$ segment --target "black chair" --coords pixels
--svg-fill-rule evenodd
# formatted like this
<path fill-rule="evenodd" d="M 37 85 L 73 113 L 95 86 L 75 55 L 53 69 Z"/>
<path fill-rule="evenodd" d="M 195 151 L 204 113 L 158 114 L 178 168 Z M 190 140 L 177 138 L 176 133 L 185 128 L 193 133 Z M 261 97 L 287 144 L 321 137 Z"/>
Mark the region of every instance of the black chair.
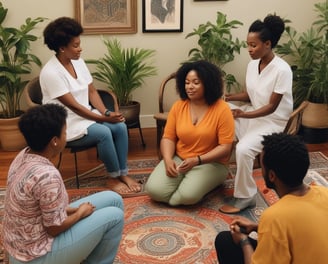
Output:
<path fill-rule="evenodd" d="M 35 77 L 27 84 L 25 88 L 23 93 L 27 103 L 29 107 L 31 107 L 42 104 L 42 94 L 40 85 L 39 81 L 39 77 Z M 71 146 L 70 142 L 67 142 L 65 148 L 69 149 L 69 150 L 74 156 L 75 175 L 76 181 L 76 187 L 79 188 L 80 186 L 78 174 L 78 170 L 77 153 L 80 152 L 85 151 L 94 147 L 97 145 L 81 146 Z M 102 90 L 98 90 L 99 94 L 103 101 L 105 105 L 110 111 L 114 111 L 115 107 L 115 103 L 116 97 L 110 93 Z M 62 151 L 59 155 L 59 160 L 57 164 L 57 168 L 59 169 L 61 164 L 62 158 Z M 98 158 L 98 153 L 97 156 Z"/>

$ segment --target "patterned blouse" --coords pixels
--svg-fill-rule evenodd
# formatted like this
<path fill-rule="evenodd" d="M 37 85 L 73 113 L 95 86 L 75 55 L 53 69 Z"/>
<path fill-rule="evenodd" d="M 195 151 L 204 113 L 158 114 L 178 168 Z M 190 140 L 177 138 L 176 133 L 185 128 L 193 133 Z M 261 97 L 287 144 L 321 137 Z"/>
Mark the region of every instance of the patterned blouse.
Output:
<path fill-rule="evenodd" d="M 29 154 L 29 148 L 24 148 L 17 156 L 11 164 L 8 175 L 4 208 L 4 212 L 2 236 L 3 245 L 10 255 L 21 261 L 29 261 L 46 254 L 51 250 L 53 239 L 46 231 L 45 227 L 60 225 L 67 217 L 66 209 L 68 205 L 68 196 L 63 182 L 60 173 L 54 165 L 47 158 L 33 154 Z"/>

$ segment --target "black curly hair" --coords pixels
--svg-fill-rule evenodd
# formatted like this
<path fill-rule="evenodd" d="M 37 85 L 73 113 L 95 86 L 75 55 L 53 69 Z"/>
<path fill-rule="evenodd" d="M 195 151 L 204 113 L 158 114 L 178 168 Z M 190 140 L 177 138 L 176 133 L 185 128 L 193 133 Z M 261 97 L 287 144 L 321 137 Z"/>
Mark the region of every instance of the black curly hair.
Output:
<path fill-rule="evenodd" d="M 306 146 L 299 136 L 294 136 L 283 133 L 272 133 L 274 134 L 263 136 L 264 140 L 262 141 L 263 147 L 263 151 L 262 160 L 264 167 L 268 170 L 274 171 L 277 176 L 286 186 L 290 187 L 294 187 L 298 186 L 302 183 L 310 164 L 308 151 Z"/>
<path fill-rule="evenodd" d="M 185 88 L 185 80 L 188 73 L 193 70 L 197 72 L 198 77 L 202 82 L 204 86 L 204 94 L 205 100 L 209 106 L 214 103 L 223 96 L 224 88 L 221 70 L 215 65 L 207 61 L 203 60 L 193 62 L 187 62 L 182 65 L 178 70 L 176 74 L 176 85 L 177 91 L 181 99 L 184 100 L 188 99 L 188 97 Z"/>
<path fill-rule="evenodd" d="M 50 50 L 54 50 L 58 54 L 60 47 L 66 47 L 74 37 L 77 37 L 83 33 L 83 29 L 80 23 L 74 19 L 67 17 L 60 17 L 53 21 L 48 24 L 44 30 L 43 34 L 44 38 L 44 42 Z"/>
<path fill-rule="evenodd" d="M 283 20 L 280 16 L 268 14 L 265 18 L 263 22 L 261 20 L 257 20 L 253 22 L 249 28 L 249 32 L 258 32 L 260 38 L 262 42 L 269 40 L 271 41 L 271 48 L 274 48 L 277 44 L 280 39 L 281 36 L 285 29 L 285 24 Z"/>
<path fill-rule="evenodd" d="M 43 151 L 49 143 L 53 137 L 60 137 L 63 128 L 66 123 L 67 111 L 63 106 L 56 104 L 43 104 L 45 105 L 36 106 L 29 109 L 22 115 L 19 121 L 19 128 L 23 135 L 28 145 L 32 150 L 37 151 Z"/>

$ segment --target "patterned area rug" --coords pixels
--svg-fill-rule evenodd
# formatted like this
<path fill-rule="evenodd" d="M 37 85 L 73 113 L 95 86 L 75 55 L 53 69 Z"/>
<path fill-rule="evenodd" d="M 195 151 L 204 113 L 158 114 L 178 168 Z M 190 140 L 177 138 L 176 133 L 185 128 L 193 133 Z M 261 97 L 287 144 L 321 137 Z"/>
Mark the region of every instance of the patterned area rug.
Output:
<path fill-rule="evenodd" d="M 80 175 L 79 176 L 80 188 L 82 193 L 87 189 L 93 190 L 94 189 L 98 190 L 102 188 L 111 189 L 110 176 L 106 170 L 103 163 L 95 168 Z M 156 165 L 160 162 L 156 159 L 144 159 L 142 160 L 132 160 L 128 161 L 129 175 L 130 175 L 144 186 L 148 176 Z M 77 190 L 75 192 L 79 193 L 80 191 L 75 189 L 76 188 L 76 181 L 75 177 L 64 180 L 67 189 L 73 189 Z M 130 197 L 146 195 L 142 188 L 141 192 L 135 194 L 131 194 L 121 195 L 124 197 Z"/>
<path fill-rule="evenodd" d="M 218 263 L 214 247 L 214 239 L 217 233 L 223 230 L 227 230 L 233 216 L 220 213 L 217 209 L 232 196 L 234 183 L 233 178 L 229 177 L 224 184 L 210 193 L 197 205 L 172 208 L 164 204 L 153 202 L 144 192 L 135 197 L 128 197 L 124 199 L 125 209 L 125 224 L 123 236 L 119 251 L 114 263 L 119 264 L 169 263 L 194 264 L 213 264 Z M 103 190 L 109 176 L 102 165 L 80 176 L 81 189 L 75 189 L 75 178 L 65 181 L 71 199 L 75 200 L 95 192 Z M 257 221 L 265 208 L 278 200 L 276 193 L 266 188 L 261 173 L 261 169 L 255 169 L 253 175 L 259 190 L 257 197 L 257 207 L 243 211 L 241 215 Z M 305 180 L 308 184 L 315 184 L 327 186 L 328 176 L 328 159 L 319 152 L 310 152 L 311 164 L 310 169 Z M 136 160 L 129 162 L 130 174 L 141 182 L 145 182 L 149 174 L 158 162 L 157 160 Z M 0 217 L 2 217 L 1 212 L 5 190 L 0 190 Z M 0 248 L 0 264 L 4 257 L 4 251 Z M 234 172 L 235 167 L 231 165 L 231 171 Z"/>

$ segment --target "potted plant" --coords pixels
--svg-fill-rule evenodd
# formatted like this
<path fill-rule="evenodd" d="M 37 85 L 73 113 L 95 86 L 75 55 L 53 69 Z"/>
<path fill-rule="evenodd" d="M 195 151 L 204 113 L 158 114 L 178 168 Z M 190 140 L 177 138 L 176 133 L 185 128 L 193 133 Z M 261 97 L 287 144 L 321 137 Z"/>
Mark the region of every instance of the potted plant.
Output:
<path fill-rule="evenodd" d="M 30 49 L 30 43 L 37 40 L 38 38 L 30 33 L 36 26 L 40 22 L 44 21 L 44 18 L 39 17 L 35 19 L 27 18 L 24 23 L 18 28 L 4 26 L 4 22 L 8 13 L 8 9 L 3 7 L 2 3 L 0 1 L 0 121 L 4 121 L 6 124 L 1 123 L 0 128 L 0 139 L 1 145 L 4 150 L 17 150 L 26 144 L 18 129 L 17 120 L 22 112 L 20 108 L 20 101 L 23 90 L 28 81 L 22 79 L 22 76 L 32 72 L 32 65 L 35 64 L 41 67 L 41 62 L 39 58 L 33 54 Z M 9 126 L 17 130 L 14 132 L 8 131 L 7 123 L 14 120 L 14 124 Z M 19 139 L 13 137 L 18 135 Z M 9 139 L 5 136 L 9 135 Z"/>
<path fill-rule="evenodd" d="M 157 71 L 150 60 L 155 55 L 155 50 L 136 48 L 123 48 L 117 39 L 105 39 L 104 37 L 103 42 L 107 49 L 107 53 L 101 58 L 96 60 L 92 59 L 86 60 L 87 64 L 92 64 L 96 66 L 95 71 L 91 73 L 94 78 L 106 84 L 108 89 L 112 91 L 116 95 L 120 109 L 125 116 L 128 127 L 139 121 L 140 103 L 132 100 L 132 92 L 144 83 L 144 78 L 155 75 Z M 125 108 L 129 109 L 133 108 L 132 113 Z"/>
<path fill-rule="evenodd" d="M 276 52 L 281 55 L 286 57 L 290 62 L 293 72 L 293 86 L 294 108 L 298 107 L 305 100 L 309 101 L 309 106 L 305 109 L 302 120 L 303 130 L 312 129 L 320 134 L 313 137 L 319 140 L 324 140 L 328 139 L 328 73 L 328 1 L 320 3 L 316 3 L 314 7 L 317 14 L 317 19 L 313 21 L 309 29 L 304 32 L 300 33 L 290 26 L 286 27 L 287 42 L 277 46 Z M 315 129 L 323 129 L 321 132 Z"/>
<path fill-rule="evenodd" d="M 243 23 L 237 20 L 227 21 L 226 15 L 220 12 L 217 12 L 217 18 L 215 24 L 208 22 L 205 24 L 201 24 L 195 29 L 191 33 L 187 34 L 186 38 L 194 36 L 198 36 L 198 42 L 199 47 L 193 48 L 189 51 L 188 56 L 190 57 L 189 61 L 194 61 L 204 59 L 218 66 L 223 72 L 227 90 L 230 93 L 233 86 L 238 91 L 240 90 L 240 86 L 233 74 L 224 73 L 223 69 L 226 64 L 234 60 L 235 54 L 239 54 L 242 47 L 246 47 L 246 43 L 236 38 L 234 40 L 231 31 L 239 26 L 243 25 Z"/>

